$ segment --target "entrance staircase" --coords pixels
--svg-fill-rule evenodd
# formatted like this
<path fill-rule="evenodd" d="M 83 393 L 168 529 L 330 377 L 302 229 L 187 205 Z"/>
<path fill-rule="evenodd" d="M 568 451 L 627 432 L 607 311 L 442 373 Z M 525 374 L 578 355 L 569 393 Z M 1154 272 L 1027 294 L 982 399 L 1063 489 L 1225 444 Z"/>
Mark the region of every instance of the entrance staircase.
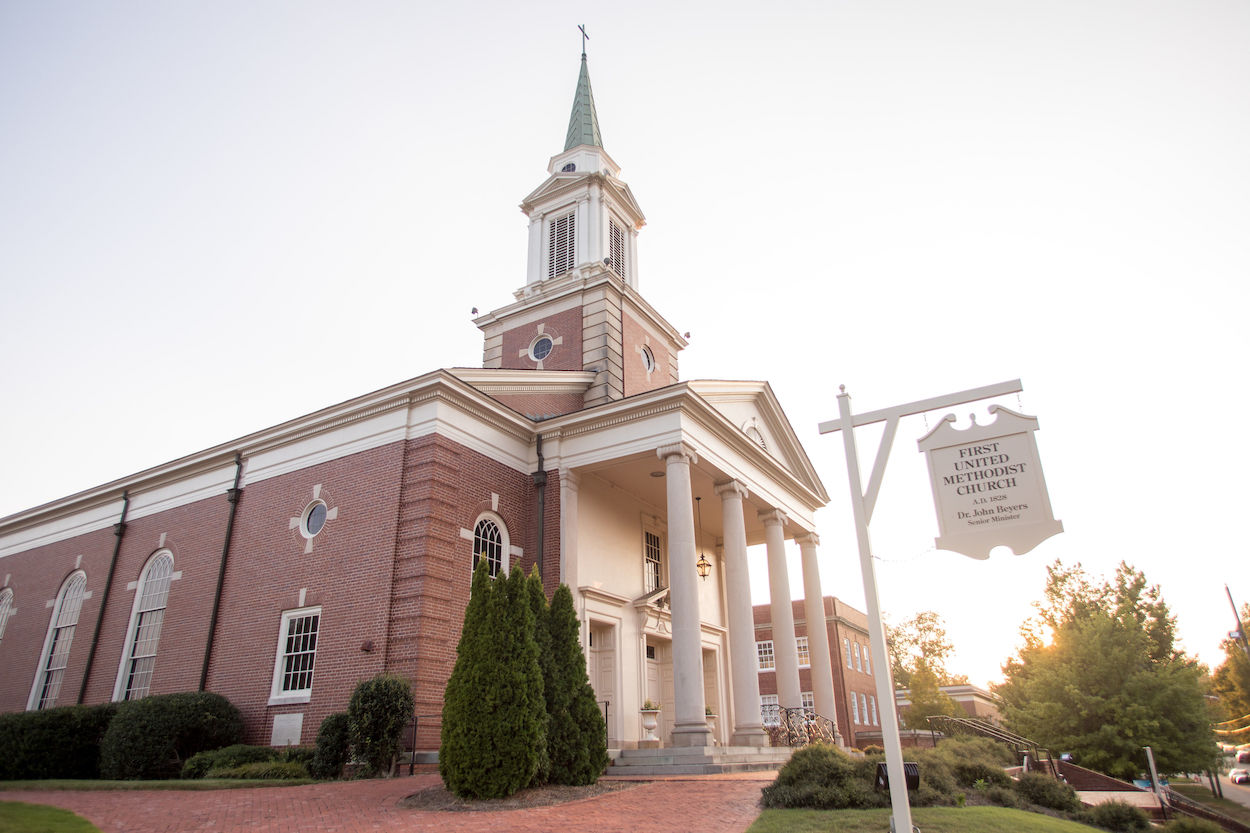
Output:
<path fill-rule="evenodd" d="M 700 775 L 777 770 L 788 761 L 793 751 L 790 747 L 749 747 L 715 746 L 711 747 L 679 747 L 621 750 L 615 754 L 606 774 L 613 776 L 653 776 Z"/>

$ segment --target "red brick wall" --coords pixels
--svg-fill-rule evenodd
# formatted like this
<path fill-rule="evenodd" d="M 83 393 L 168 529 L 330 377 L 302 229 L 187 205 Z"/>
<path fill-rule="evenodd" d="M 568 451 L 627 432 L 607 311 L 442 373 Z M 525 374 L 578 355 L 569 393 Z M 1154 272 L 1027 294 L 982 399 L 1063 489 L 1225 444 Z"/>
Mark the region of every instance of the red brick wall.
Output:
<path fill-rule="evenodd" d="M 103 529 L 51 544 L 0 560 L 0 579 L 10 574 L 8 585 L 14 594 L 12 606 L 15 613 L 9 618 L 0 648 L 0 711 L 25 710 L 37 670 L 38 663 L 53 611 L 45 603 L 55 599 L 65 579 L 74 572 L 78 556 L 82 555 L 81 568 L 86 574 L 86 591 L 92 595 L 83 602 L 57 705 L 75 704 L 82 681 L 115 539 L 111 529 Z M 97 656 L 96 668 L 108 663 L 108 659 Z M 122 504 L 119 496 L 116 509 L 119 517 Z M 112 657 L 115 674 L 118 657 Z"/>
<path fill-rule="evenodd" d="M 506 406 L 529 418 L 538 419 L 567 414 L 582 409 L 585 405 L 585 398 L 583 393 L 541 393 L 537 394 L 506 394 L 492 395 L 492 397 Z"/>
<path fill-rule="evenodd" d="M 669 385 L 676 381 L 670 377 L 670 353 L 667 346 L 662 340 L 652 337 L 648 345 L 646 338 L 648 333 L 639 322 L 628 314 L 624 314 L 622 322 L 624 394 L 628 396 Z M 648 375 L 638 349 L 645 344 L 649 347 L 655 361 L 655 369 Z"/>
<path fill-rule="evenodd" d="M 547 316 L 542 322 L 544 333 L 560 341 L 543 361 L 543 370 L 583 370 L 582 319 L 582 307 L 576 307 Z M 528 347 L 538 333 L 538 324 L 530 323 L 505 331 L 502 338 L 501 367 L 505 369 L 535 369 L 538 364 L 527 355 Z"/>

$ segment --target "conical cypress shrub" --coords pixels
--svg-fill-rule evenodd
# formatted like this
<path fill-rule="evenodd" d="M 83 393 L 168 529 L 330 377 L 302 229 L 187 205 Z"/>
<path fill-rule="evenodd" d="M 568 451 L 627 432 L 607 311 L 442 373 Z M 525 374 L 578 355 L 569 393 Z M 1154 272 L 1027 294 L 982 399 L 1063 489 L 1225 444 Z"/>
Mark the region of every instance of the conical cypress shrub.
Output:
<path fill-rule="evenodd" d="M 551 770 L 549 779 L 552 784 L 585 785 L 594 783 L 607 766 L 606 729 L 594 692 L 587 675 L 585 657 L 579 639 L 579 626 L 571 592 L 563 583 L 557 590 L 548 609 L 547 621 L 552 669 L 546 691 L 546 701 L 549 718 L 548 752 Z"/>
<path fill-rule="evenodd" d="M 551 643 L 548 626 L 548 602 L 536 567 L 534 567 L 526 581 L 526 588 L 532 612 L 534 616 L 534 635 L 541 676 L 544 688 L 543 715 L 543 733 L 545 738 L 549 738 L 551 721 L 546 692 L 552 681 L 554 667 L 550 647 Z M 541 752 L 533 784 L 538 785 L 548 783 L 550 775 L 550 760 L 546 742 L 544 743 Z"/>
<path fill-rule="evenodd" d="M 480 763 L 490 751 L 493 738 L 485 705 L 490 685 L 491 671 L 487 654 L 489 603 L 495 591 L 494 582 L 490 579 L 485 558 L 474 571 L 470 600 L 467 606 L 455 666 L 445 688 L 439 759 L 440 774 L 447 788 L 457 795 L 469 797 L 479 795 L 483 789 Z"/>

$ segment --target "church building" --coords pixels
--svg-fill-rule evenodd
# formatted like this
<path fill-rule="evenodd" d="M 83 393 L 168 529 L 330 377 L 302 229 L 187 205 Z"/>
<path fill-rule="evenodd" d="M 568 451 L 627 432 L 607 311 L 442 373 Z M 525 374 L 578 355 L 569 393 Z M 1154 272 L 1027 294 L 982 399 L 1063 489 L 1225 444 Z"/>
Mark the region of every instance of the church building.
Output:
<path fill-rule="evenodd" d="M 807 621 L 825 621 L 814 515 L 829 497 L 767 381 L 681 380 L 678 361 L 686 340 L 644 297 L 636 256 L 644 212 L 602 141 L 584 53 L 566 141 L 547 166 L 547 176 L 520 204 L 530 226 L 524 281 L 508 303 L 473 320 L 485 338 L 481 367 L 439 369 L 0 520 L 0 711 L 20 711 L 200 689 L 222 694 L 242 709 L 249 743 L 312 743 L 323 718 L 346 707 L 355 684 L 385 670 L 412 681 L 418 715 L 438 715 L 453 664 L 474 566 L 484 558 L 493 574 L 538 567 L 549 595 L 561 581 L 573 591 L 592 683 L 606 710 L 610 748 L 632 750 L 645 738 L 640 710 L 647 699 L 661 705 L 657 734 L 663 747 L 762 747 L 769 742 L 763 721 L 747 547 L 766 545 L 771 593 L 772 703 L 799 708 L 806 690 L 818 714 L 837 715 L 826 628 L 811 628 L 801 688 L 785 539 L 800 545 Z M 437 719 L 418 737 L 417 748 L 437 749 Z"/>

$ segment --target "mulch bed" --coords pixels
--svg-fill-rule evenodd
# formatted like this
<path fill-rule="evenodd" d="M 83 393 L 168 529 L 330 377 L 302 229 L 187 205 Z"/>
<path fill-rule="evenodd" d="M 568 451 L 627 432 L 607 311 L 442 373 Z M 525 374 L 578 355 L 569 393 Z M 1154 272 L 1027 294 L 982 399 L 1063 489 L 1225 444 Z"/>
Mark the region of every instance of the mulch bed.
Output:
<path fill-rule="evenodd" d="M 399 806 L 410 809 L 457 812 L 503 811 L 555 805 L 582 800 L 638 786 L 637 782 L 602 781 L 590 786 L 547 786 L 522 790 L 507 798 L 470 800 L 460 798 L 451 793 L 441 784 L 427 788 L 399 800 Z"/>

